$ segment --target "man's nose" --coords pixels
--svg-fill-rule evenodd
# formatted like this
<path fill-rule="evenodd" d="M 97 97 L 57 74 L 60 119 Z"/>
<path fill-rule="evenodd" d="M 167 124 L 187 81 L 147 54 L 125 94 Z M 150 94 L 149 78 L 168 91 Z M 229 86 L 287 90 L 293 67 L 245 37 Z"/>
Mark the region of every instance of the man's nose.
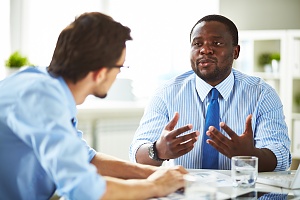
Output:
<path fill-rule="evenodd" d="M 200 49 L 200 53 L 203 54 L 213 54 L 213 49 L 211 45 L 207 44 L 204 43 L 201 47 Z"/>

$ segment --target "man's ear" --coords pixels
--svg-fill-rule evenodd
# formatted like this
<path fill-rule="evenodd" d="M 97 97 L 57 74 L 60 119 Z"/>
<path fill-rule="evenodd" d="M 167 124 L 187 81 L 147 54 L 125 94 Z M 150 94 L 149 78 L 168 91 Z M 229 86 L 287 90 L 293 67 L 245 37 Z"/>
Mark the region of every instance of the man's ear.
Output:
<path fill-rule="evenodd" d="M 97 82 L 100 82 L 106 78 L 108 70 L 108 69 L 104 67 L 102 68 L 92 72 L 93 74 L 93 80 Z"/>
<path fill-rule="evenodd" d="M 240 45 L 237 45 L 234 50 L 234 59 L 237 59 L 239 57 L 240 49 Z"/>

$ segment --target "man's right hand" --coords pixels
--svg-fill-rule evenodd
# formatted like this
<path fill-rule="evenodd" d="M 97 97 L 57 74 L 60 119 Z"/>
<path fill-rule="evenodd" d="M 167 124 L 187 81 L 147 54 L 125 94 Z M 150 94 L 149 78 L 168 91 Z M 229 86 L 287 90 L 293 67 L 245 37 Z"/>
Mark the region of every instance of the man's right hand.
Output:
<path fill-rule="evenodd" d="M 152 187 L 156 187 L 157 194 L 155 194 L 159 197 L 163 197 L 184 187 L 184 182 L 183 175 L 189 173 L 186 169 L 181 166 L 173 166 L 175 167 L 167 168 L 160 168 L 155 172 L 148 177 L 147 180 L 150 180 L 155 185 Z"/>
<path fill-rule="evenodd" d="M 179 118 L 179 114 L 176 112 L 173 118 L 166 126 L 160 137 L 157 141 L 156 144 L 156 148 L 158 153 L 158 157 L 161 159 L 173 159 L 181 156 L 187 153 L 193 149 L 194 145 L 194 144 L 197 140 L 200 133 L 196 131 L 180 136 L 179 135 L 192 129 L 192 123 L 174 130 Z"/>
<path fill-rule="evenodd" d="M 189 124 L 174 130 L 179 118 L 179 113 L 175 112 L 173 119 L 166 125 L 160 137 L 156 142 L 155 148 L 156 146 L 157 156 L 161 159 L 172 159 L 177 158 L 187 153 L 193 149 L 194 144 L 197 140 L 199 135 L 199 131 L 195 131 L 184 135 L 179 136 L 179 135 L 191 130 L 193 125 Z M 150 158 L 148 152 L 148 148 L 152 144 L 148 143 L 141 146 L 138 150 L 136 154 L 136 161 L 139 163 L 151 165 L 159 166 L 163 163 L 161 161 L 157 161 Z"/>

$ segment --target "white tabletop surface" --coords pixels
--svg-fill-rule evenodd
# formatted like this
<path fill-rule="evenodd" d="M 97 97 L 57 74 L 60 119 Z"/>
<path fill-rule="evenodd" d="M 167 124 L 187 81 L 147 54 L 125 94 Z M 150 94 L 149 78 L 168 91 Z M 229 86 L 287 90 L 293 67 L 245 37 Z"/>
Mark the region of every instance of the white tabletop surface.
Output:
<path fill-rule="evenodd" d="M 259 192 L 282 193 L 289 194 L 289 197 L 290 198 L 282 198 L 282 200 L 287 199 L 296 199 L 300 200 L 300 189 L 298 190 L 291 190 L 283 188 L 267 185 L 256 183 L 255 187 L 253 188 L 236 188 L 231 186 L 231 171 L 229 170 L 211 170 L 195 169 L 191 169 L 188 171 L 192 174 L 199 173 L 201 176 L 201 174 L 206 172 L 213 173 L 217 175 L 217 200 L 234 199 L 244 199 L 242 200 L 249 199 L 258 199 L 256 198 L 236 198 L 240 195 L 242 195 L 250 192 L 254 192 L 259 195 Z M 185 200 L 184 195 L 184 193 L 175 193 L 166 197 L 160 198 L 154 198 L 152 199 L 161 200 Z M 281 200 L 280 196 L 279 198 L 275 199 Z"/>

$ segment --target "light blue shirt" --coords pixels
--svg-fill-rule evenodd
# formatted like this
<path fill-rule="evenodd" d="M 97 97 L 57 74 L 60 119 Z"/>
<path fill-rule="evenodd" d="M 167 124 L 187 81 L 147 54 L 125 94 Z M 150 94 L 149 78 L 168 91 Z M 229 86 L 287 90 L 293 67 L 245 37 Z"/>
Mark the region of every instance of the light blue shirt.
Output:
<path fill-rule="evenodd" d="M 83 139 L 81 131 L 78 131 L 72 121 L 76 116 L 76 105 L 73 97 L 63 78 L 54 78 L 49 75 L 44 68 L 36 68 L 30 67 L 11 76 L 0 82 L 0 158 L 1 162 L 0 167 L 0 199 L 21 199 L 36 200 L 49 199 L 55 191 L 58 195 L 63 196 L 67 199 L 99 199 L 103 194 L 106 188 L 105 180 L 98 174 L 96 169 L 90 162 L 95 155 L 96 151 L 89 147 Z"/>
<path fill-rule="evenodd" d="M 277 159 L 277 165 L 275 171 L 286 170 L 291 165 L 290 141 L 283 111 L 283 106 L 280 99 L 275 90 L 260 78 L 246 75 L 232 68 L 231 74 L 222 82 L 216 87 L 221 94 L 219 98 L 220 112 L 220 121 L 224 122 L 235 132 L 240 135 L 244 132 L 246 118 L 249 114 L 253 114 L 252 121 L 252 127 L 254 134 L 254 143 L 257 148 L 266 148 L 271 150 L 275 155 Z M 193 124 L 193 131 L 198 130 L 200 135 L 192 151 L 180 157 L 174 159 L 174 163 L 189 168 L 201 168 L 202 164 L 201 152 L 202 140 L 204 130 L 206 109 L 210 98 L 209 92 L 212 87 L 194 74 L 192 70 L 168 81 L 156 91 L 145 110 L 139 126 L 134 136 L 130 149 L 129 156 L 131 161 L 136 162 L 135 156 L 138 148 L 143 144 L 153 142 L 158 140 L 165 126 L 173 117 L 175 112 L 179 112 L 179 120 L 175 129 L 189 124 Z M 231 169 L 231 160 L 219 152 L 219 169 Z M 225 131 L 221 129 L 222 134 L 228 137 Z"/>

